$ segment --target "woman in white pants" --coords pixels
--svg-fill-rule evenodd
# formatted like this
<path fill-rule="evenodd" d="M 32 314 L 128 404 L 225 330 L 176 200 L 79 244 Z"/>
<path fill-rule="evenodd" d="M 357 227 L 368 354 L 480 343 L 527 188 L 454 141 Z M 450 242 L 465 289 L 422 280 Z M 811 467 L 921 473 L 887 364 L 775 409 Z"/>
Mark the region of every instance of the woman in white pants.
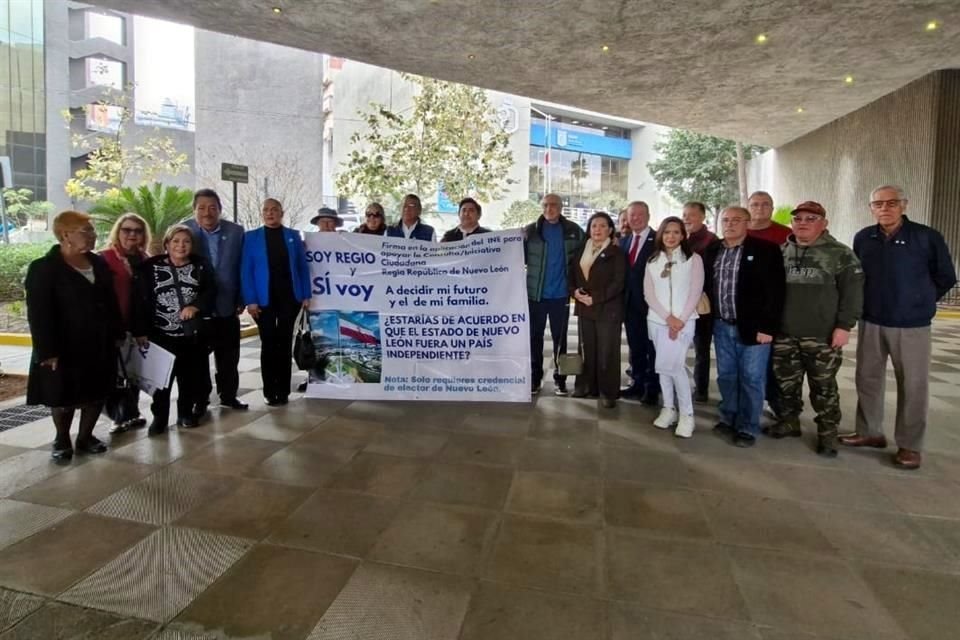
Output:
<path fill-rule="evenodd" d="M 704 271 L 701 257 L 688 248 L 686 228 L 679 217 L 667 217 L 661 224 L 656 235 L 654 252 L 651 256 L 645 269 L 644 292 L 649 309 L 647 318 L 649 334 L 656 350 L 655 369 L 659 376 L 664 406 L 653 423 L 657 428 L 667 429 L 676 424 L 675 436 L 687 438 L 692 436 L 694 425 L 691 383 L 686 370 L 686 356 L 694 338 L 697 305 L 703 290 Z"/>

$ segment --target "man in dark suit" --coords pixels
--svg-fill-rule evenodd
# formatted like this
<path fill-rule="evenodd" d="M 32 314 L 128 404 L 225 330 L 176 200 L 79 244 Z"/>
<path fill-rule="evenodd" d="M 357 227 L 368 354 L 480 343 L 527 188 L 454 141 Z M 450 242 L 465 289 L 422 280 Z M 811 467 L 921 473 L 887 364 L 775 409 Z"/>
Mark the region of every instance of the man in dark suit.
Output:
<path fill-rule="evenodd" d="M 206 257 L 214 267 L 217 287 L 217 296 L 207 335 L 209 335 L 216 366 L 216 383 L 221 406 L 244 411 L 249 407 L 237 398 L 239 384 L 240 324 L 238 315 L 243 311 L 240 283 L 240 268 L 244 231 L 242 226 L 221 218 L 222 207 L 217 193 L 211 189 L 201 189 L 195 192 L 193 203 L 194 218 L 184 223 L 192 229 L 195 239 L 195 252 Z M 206 400 L 197 407 L 197 419 L 201 418 L 206 412 L 212 386 L 208 370 L 201 380 L 206 388 L 199 393 Z"/>
<path fill-rule="evenodd" d="M 620 396 L 626 398 L 639 398 L 644 405 L 657 406 L 659 397 L 659 380 L 654 368 L 655 352 L 653 344 L 649 338 L 647 326 L 648 306 L 644 298 L 643 285 L 646 264 L 655 247 L 655 232 L 649 226 L 650 213 L 648 205 L 640 200 L 629 204 L 627 208 L 627 219 L 631 231 L 620 240 L 620 246 L 627 259 L 627 271 L 625 293 L 625 318 L 624 322 L 630 353 L 629 361 L 631 369 L 632 383 L 621 391 Z"/>
<path fill-rule="evenodd" d="M 720 216 L 720 228 L 724 237 L 709 246 L 703 256 L 705 275 L 704 289 L 710 298 L 714 322 L 714 342 L 717 359 L 718 381 L 721 397 L 719 408 L 721 420 L 714 429 L 722 435 L 731 437 L 734 445 L 741 447 L 753 446 L 760 431 L 760 422 L 772 339 L 779 329 L 785 293 L 785 274 L 781 249 L 772 243 L 747 236 L 750 211 L 737 206 L 724 209 Z"/>

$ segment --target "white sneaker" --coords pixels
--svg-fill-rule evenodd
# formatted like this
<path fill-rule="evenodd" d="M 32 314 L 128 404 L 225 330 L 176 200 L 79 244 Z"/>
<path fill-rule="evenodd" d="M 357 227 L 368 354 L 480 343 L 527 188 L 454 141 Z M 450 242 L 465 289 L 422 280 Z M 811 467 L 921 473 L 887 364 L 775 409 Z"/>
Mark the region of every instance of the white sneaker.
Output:
<path fill-rule="evenodd" d="M 678 416 L 677 410 L 672 408 L 663 407 L 660 412 L 657 418 L 653 421 L 653 425 L 661 429 L 667 429 L 677 422 Z"/>
<path fill-rule="evenodd" d="M 692 437 L 695 427 L 694 415 L 690 414 L 691 415 L 680 415 L 675 432 L 675 436 L 683 438 L 688 438 Z"/>

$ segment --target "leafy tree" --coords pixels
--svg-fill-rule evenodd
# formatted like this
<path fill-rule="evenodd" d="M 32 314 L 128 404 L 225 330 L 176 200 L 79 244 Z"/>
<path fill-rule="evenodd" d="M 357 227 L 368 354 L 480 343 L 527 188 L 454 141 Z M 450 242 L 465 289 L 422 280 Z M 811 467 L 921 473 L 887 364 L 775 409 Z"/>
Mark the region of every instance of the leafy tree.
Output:
<path fill-rule="evenodd" d="M 427 213 L 440 186 L 453 202 L 469 194 L 485 202 L 501 197 L 505 186 L 513 182 L 507 178 L 512 162 L 509 146 L 509 134 L 503 131 L 496 117 L 496 112 L 483 90 L 473 87 L 403 73 L 404 79 L 417 85 L 412 108 L 399 113 L 380 103 L 371 103 L 369 112 L 358 113 L 365 126 L 350 138 L 353 148 L 335 180 L 340 194 L 358 200 L 398 201 L 408 191 L 420 195 Z"/>
<path fill-rule="evenodd" d="M 783 206 L 776 207 L 772 216 L 773 221 L 783 225 L 790 226 L 792 222 L 792 218 L 791 213 L 794 207 L 787 205 L 781 205 Z"/>
<path fill-rule="evenodd" d="M 73 134 L 71 140 L 73 148 L 86 152 L 86 167 L 77 170 L 65 186 L 66 193 L 74 201 L 97 200 L 112 190 L 125 186 L 131 176 L 136 176 L 141 184 L 153 182 L 161 175 L 175 176 L 188 169 L 187 156 L 177 148 L 172 138 L 159 133 L 156 127 L 153 134 L 145 137 L 136 144 L 124 144 L 128 127 L 134 115 L 131 105 L 131 87 L 125 91 L 107 90 L 97 106 L 118 108 L 119 121 L 115 132 L 93 132 L 87 135 Z M 68 125 L 75 118 L 71 110 L 64 110 L 62 114 Z"/>
<path fill-rule="evenodd" d="M 162 237 L 169 227 L 184 220 L 192 215 L 192 206 L 193 192 L 189 189 L 155 183 L 151 186 L 142 185 L 137 188 L 123 187 L 105 195 L 89 209 L 99 233 L 104 238 L 118 218 L 125 213 L 133 212 L 139 215 L 145 220 L 153 238 L 149 251 L 154 254 L 162 251 Z"/>
<path fill-rule="evenodd" d="M 674 129 L 663 139 L 654 144 L 654 149 L 661 156 L 658 160 L 648 163 L 647 167 L 661 189 L 680 202 L 699 201 L 718 211 L 731 203 L 739 202 L 736 145 L 734 141 L 701 134 L 686 130 Z M 763 147 L 744 145 L 744 155 L 747 160 L 764 151 Z"/>
<path fill-rule="evenodd" d="M 536 221 L 542 212 L 542 207 L 537 203 L 529 199 L 513 201 L 501 218 L 499 226 L 503 229 L 509 229 L 521 227 Z"/>
<path fill-rule="evenodd" d="M 18 226 L 24 225 L 30 220 L 46 220 L 56 207 L 53 203 L 46 201 L 38 201 L 33 199 L 33 191 L 26 188 L 5 188 L 2 195 L 6 205 L 7 213 L 16 220 Z"/>

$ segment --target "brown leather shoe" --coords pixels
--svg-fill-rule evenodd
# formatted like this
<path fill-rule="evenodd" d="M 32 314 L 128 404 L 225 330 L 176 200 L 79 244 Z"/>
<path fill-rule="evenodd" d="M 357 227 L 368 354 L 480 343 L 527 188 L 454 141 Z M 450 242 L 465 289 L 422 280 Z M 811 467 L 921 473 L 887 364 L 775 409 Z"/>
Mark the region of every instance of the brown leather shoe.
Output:
<path fill-rule="evenodd" d="M 900 448 L 894 457 L 893 461 L 895 466 L 907 470 L 912 470 L 917 469 L 921 466 L 922 458 L 921 453 L 916 451 Z"/>
<path fill-rule="evenodd" d="M 883 436 L 870 436 L 855 434 L 854 435 L 842 436 L 839 439 L 840 443 L 846 446 L 857 447 L 887 448 L 887 439 Z"/>

